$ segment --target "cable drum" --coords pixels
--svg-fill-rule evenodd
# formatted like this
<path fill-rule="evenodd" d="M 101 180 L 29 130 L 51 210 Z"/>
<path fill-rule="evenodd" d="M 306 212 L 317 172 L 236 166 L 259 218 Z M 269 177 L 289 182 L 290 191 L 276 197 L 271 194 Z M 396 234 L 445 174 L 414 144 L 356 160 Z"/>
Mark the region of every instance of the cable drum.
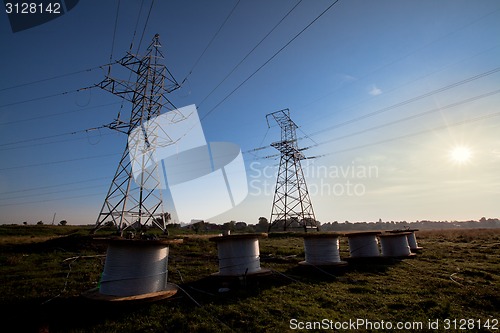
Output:
<path fill-rule="evenodd" d="M 165 290 L 167 282 L 168 262 L 168 254 L 169 250 L 168 246 L 155 241 L 122 241 L 109 242 L 104 269 L 100 283 L 99 292 L 104 295 L 121 296 L 132 296 L 159 292 Z"/>
<path fill-rule="evenodd" d="M 359 232 L 357 233 L 350 233 L 345 235 L 348 237 L 349 250 L 351 259 L 352 258 L 378 257 L 380 254 L 378 241 L 376 237 L 377 234 L 380 234 L 380 232 Z"/>
<path fill-rule="evenodd" d="M 260 266 L 260 254 L 258 238 L 268 236 L 265 234 L 237 234 L 235 235 L 220 236 L 211 238 L 209 239 L 217 243 L 219 266 L 219 273 L 216 275 L 225 276 L 240 276 L 250 274 L 254 274 L 263 272 L 263 270 Z"/>
<path fill-rule="evenodd" d="M 381 244 L 382 256 L 389 257 L 401 257 L 410 256 L 411 254 L 410 248 L 407 236 L 411 233 L 405 232 L 399 233 L 388 233 L 379 235 L 380 240 Z"/>
<path fill-rule="evenodd" d="M 298 264 L 311 265 L 336 265 L 345 264 L 345 262 L 341 261 L 339 250 L 339 234 L 330 233 L 328 234 L 316 234 L 304 235 L 305 262 L 302 262 Z"/>
<path fill-rule="evenodd" d="M 411 230 L 409 235 L 407 235 L 408 242 L 411 250 L 414 251 L 421 250 L 422 248 L 423 247 L 419 247 L 417 242 L 416 237 L 414 230 Z"/>
<path fill-rule="evenodd" d="M 415 233 L 419 229 L 408 229 L 404 230 L 392 230 L 388 232 L 393 233 L 407 233 L 407 237 L 408 243 L 412 252 L 417 252 L 418 250 L 422 250 L 422 247 L 419 247 L 417 241 Z"/>

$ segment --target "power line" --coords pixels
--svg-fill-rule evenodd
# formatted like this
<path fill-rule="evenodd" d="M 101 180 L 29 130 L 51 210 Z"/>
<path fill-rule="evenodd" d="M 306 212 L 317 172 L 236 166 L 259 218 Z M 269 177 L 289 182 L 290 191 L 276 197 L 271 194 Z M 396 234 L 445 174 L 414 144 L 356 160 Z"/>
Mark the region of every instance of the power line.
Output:
<path fill-rule="evenodd" d="M 96 193 L 92 194 L 74 196 L 67 196 L 59 198 L 49 199 L 40 200 L 27 202 L 14 203 L 4 204 L 0 204 L 0 207 L 11 206 L 23 205 L 30 204 L 47 202 L 65 200 L 78 198 L 87 197 L 98 196 L 102 196 L 102 193 Z"/>
<path fill-rule="evenodd" d="M 194 69 L 197 65 L 218 35 L 234 12 L 241 0 L 238 0 L 226 17 L 213 36 L 193 65 L 188 73 L 181 83 L 181 86 L 185 82 L 192 73 Z"/>
<path fill-rule="evenodd" d="M 3 108 L 12 106 L 26 103 L 50 98 L 77 92 L 89 89 L 95 88 L 95 86 L 88 86 L 90 87 L 80 88 L 75 90 L 71 90 L 60 93 L 49 95 L 44 96 L 30 99 L 11 103 L 0 105 L 0 108 Z"/>
<path fill-rule="evenodd" d="M 78 181 L 54 185 L 50 185 L 32 188 L 23 189 L 19 190 L 4 192 L 0 193 L 0 197 L 2 195 L 9 195 L 13 193 L 17 193 L 34 191 L 42 189 L 55 188 L 60 187 L 77 184 L 93 182 L 94 181 L 104 180 L 108 180 L 111 178 L 109 177 L 102 177 L 98 178 L 95 178 Z"/>
<path fill-rule="evenodd" d="M 245 56 L 237 65 L 233 67 L 231 71 L 212 89 L 208 95 L 203 98 L 199 104 L 199 106 L 203 104 L 205 100 L 209 97 L 223 84 L 233 73 L 264 41 L 290 14 L 302 1 L 303 0 L 299 0 L 278 22 L 247 54 Z"/>
<path fill-rule="evenodd" d="M 16 166 L 12 167 L 0 168 L 0 171 L 16 170 L 18 169 L 43 166 L 49 165 L 66 163 L 79 161 L 83 160 L 96 159 L 109 157 L 119 155 L 123 155 L 121 154 L 114 153 L 110 153 L 108 154 L 102 155 L 98 155 L 85 157 L 72 159 L 56 161 L 40 163 L 24 165 Z"/>
<path fill-rule="evenodd" d="M 42 140 L 52 138 L 64 136 L 77 134 L 80 133 L 87 133 L 94 130 L 97 130 L 108 127 L 104 125 L 103 125 L 101 126 L 100 126 L 83 130 L 81 130 L 70 132 L 59 134 L 42 137 L 35 138 L 22 140 L 6 143 L 0 144 L 0 147 L 19 144 L 19 143 L 23 143 Z"/>
<path fill-rule="evenodd" d="M 141 2 L 141 6 L 138 12 L 138 14 L 135 26 L 133 35 L 131 41 L 131 43 L 129 49 L 130 53 L 132 51 L 133 45 L 138 27 L 141 15 L 145 0 L 142 0 Z"/>
<path fill-rule="evenodd" d="M 99 66 L 86 69 L 68 73 L 54 76 L 47 78 L 29 82 L 24 83 L 0 89 L 0 92 L 17 88 L 24 87 L 30 85 L 44 82 L 57 79 L 66 77 L 82 73 L 89 72 L 90 72 L 97 69 L 101 69 L 105 66 L 109 65 L 111 64 L 107 64 L 105 65 Z"/>
<path fill-rule="evenodd" d="M 378 129 L 421 117 L 435 112 L 444 110 L 492 96 L 500 93 L 500 89 L 475 96 L 458 102 L 452 103 L 442 107 L 426 111 L 390 122 L 338 137 L 301 149 L 304 150 L 335 141 L 361 134 Z M 451 125 L 446 125 L 427 130 L 398 137 L 384 140 L 343 150 L 334 152 L 336 153 L 362 148 L 373 145 L 392 141 L 403 138 L 414 136 L 449 127 L 457 126 L 490 118 L 497 116 L 499 114 L 497 113 L 462 121 Z M 267 148 L 267 147 L 260 147 L 248 150 L 242 153 L 248 153 L 253 152 Z M 49 164 L 70 162 L 82 159 L 74 159 L 70 160 L 45 163 L 43 165 Z M 39 166 L 41 164 L 34 165 L 20 166 L 6 169 L 22 168 L 25 167 Z M 96 158 L 104 157 L 109 155 L 97 156 L 82 158 L 83 159 Z M 327 154 L 310 157 L 311 158 L 317 158 L 329 155 L 331 153 Z M 279 155 L 265 156 L 264 158 L 269 158 L 279 156 Z M 0 169 L 1 170 L 7 170 L 5 169 Z"/>
<path fill-rule="evenodd" d="M 147 27 L 152 10 L 152 9 L 154 5 L 154 0 L 152 0 L 148 13 L 146 20 L 144 25 L 142 34 L 137 48 L 137 53 L 139 53 L 140 47 L 142 43 L 143 38 L 145 33 L 145 31 Z"/>
<path fill-rule="evenodd" d="M 111 103 L 105 104 L 95 106 L 82 108 L 73 110 L 56 113 L 46 115 L 42 115 L 34 117 L 16 120 L 5 122 L 0 123 L 0 127 L 2 125 L 7 125 L 24 122 L 52 117 L 54 117 L 66 114 L 78 112 L 85 110 L 87 110 L 99 108 L 114 105 L 122 103 L 120 102 L 115 102 Z"/>
<path fill-rule="evenodd" d="M 20 199 L 32 197 L 43 196 L 54 194 L 67 192 L 78 191 L 87 189 L 103 187 L 107 187 L 107 184 L 101 184 L 99 185 L 94 185 L 75 188 L 72 189 L 60 190 L 49 192 L 31 194 L 16 196 L 10 196 L 6 198 L 0 198 L 0 200 L 5 200 Z"/>
<path fill-rule="evenodd" d="M 365 133 L 400 123 L 406 121 L 411 120 L 428 115 L 429 114 L 455 107 L 468 103 L 469 103 L 488 97 L 495 95 L 500 93 L 500 89 L 493 91 L 475 96 L 461 101 L 453 103 L 440 107 L 429 110 L 413 115 L 393 121 L 376 126 L 338 137 L 313 145 L 307 147 L 300 150 L 305 150 L 335 141 Z"/>
<path fill-rule="evenodd" d="M 115 20 L 113 33 L 111 47 L 110 58 L 109 62 L 111 63 L 112 62 L 114 47 L 116 34 L 118 21 L 119 16 L 119 12 L 121 0 L 118 0 L 117 8 L 116 11 L 116 15 Z"/>
<path fill-rule="evenodd" d="M 304 32 L 321 17 L 341 0 L 336 0 L 322 12 L 291 39 L 259 67 L 242 82 L 227 95 L 201 118 L 201 120 L 205 119 L 208 116 L 218 107 L 224 102 L 235 92 L 270 62 L 296 39 Z"/>
<path fill-rule="evenodd" d="M 495 113 L 489 114 L 473 118 L 468 119 L 451 124 L 436 127 L 431 129 L 419 131 L 419 132 L 404 135 L 383 140 L 366 144 L 344 149 L 325 154 L 314 156 L 308 157 L 311 159 L 315 158 L 319 158 L 331 155 L 350 151 L 377 145 L 382 143 L 386 143 L 419 135 L 426 134 L 431 132 L 450 128 L 480 121 L 500 116 L 500 111 Z"/>
<path fill-rule="evenodd" d="M 496 73 L 500 71 L 500 67 L 498 67 L 493 69 L 473 76 L 468 78 L 448 85 L 431 91 L 415 97 L 406 100 L 383 108 L 377 110 L 360 116 L 321 130 L 312 133 L 310 136 L 312 136 L 340 127 L 380 114 L 411 103 L 434 95 L 459 86 Z"/>
<path fill-rule="evenodd" d="M 102 137 L 107 136 L 114 135 L 118 134 L 118 133 L 114 131 L 109 133 L 103 134 L 99 131 L 98 142 L 96 143 L 92 143 L 90 142 L 92 138 L 87 136 L 88 137 L 83 137 L 70 139 L 66 139 L 53 141 L 48 142 L 31 144 L 27 145 L 19 146 L 4 148 L 0 148 L 0 151 L 16 150 L 30 148 L 60 143 L 64 143 L 74 141 L 84 140 L 87 139 L 91 145 L 95 145 L 99 143 Z"/>
<path fill-rule="evenodd" d="M 308 137 L 317 135 L 364 119 L 377 115 L 396 108 L 402 106 L 409 104 L 416 101 L 442 92 L 459 86 L 473 81 L 485 77 L 491 75 L 500 71 L 500 67 L 498 67 L 493 69 L 456 82 L 450 84 L 417 96 L 411 98 L 401 102 L 397 103 L 391 105 L 366 114 L 351 119 L 320 130 L 312 133 L 307 136 L 297 138 L 297 140 L 301 140 Z M 470 101 L 490 96 L 491 95 L 496 94 L 496 90 L 479 96 L 472 97 Z M 269 146 L 255 148 L 255 149 L 251 151 L 255 151 L 267 148 Z M 469 102 L 469 100 L 466 100 L 459 103 L 465 103 Z"/>
<path fill-rule="evenodd" d="M 418 48 L 404 55 L 378 67 L 367 74 L 362 76 L 357 79 L 363 79 L 378 71 L 396 63 L 408 57 L 413 54 L 422 50 L 426 48 L 430 45 L 437 43 L 443 40 L 476 23 L 499 11 L 500 11 L 500 8 L 497 9 L 482 16 L 477 19 L 466 24 L 430 42 L 425 44 Z M 498 44 L 492 47 L 475 54 L 473 56 L 466 58 L 469 59 L 485 53 L 497 48 L 498 48 Z M 323 96 L 314 100 L 313 102 L 307 105 L 313 104 L 340 89 L 334 89 L 334 90 Z M 417 80 L 421 79 L 441 70 L 439 70 L 423 76 L 418 78 Z M 466 59 L 463 59 L 453 64 L 457 64 L 463 62 Z M 411 81 L 404 84 L 407 84 L 414 81 Z M 387 92 L 397 90 L 393 89 Z"/>

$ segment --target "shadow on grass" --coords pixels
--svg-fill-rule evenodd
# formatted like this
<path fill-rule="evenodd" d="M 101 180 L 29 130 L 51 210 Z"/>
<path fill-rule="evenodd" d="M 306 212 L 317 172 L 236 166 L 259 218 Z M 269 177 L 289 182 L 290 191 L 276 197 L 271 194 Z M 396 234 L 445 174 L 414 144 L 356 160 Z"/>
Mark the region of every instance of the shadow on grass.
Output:
<path fill-rule="evenodd" d="M 3 252 L 18 253 L 45 253 L 57 251 L 66 252 L 96 251 L 101 252 L 105 252 L 107 245 L 93 242 L 93 238 L 88 235 L 82 235 L 74 233 L 69 235 L 56 237 L 42 242 L 38 242 L 14 244 L 5 244 L 0 246 L 0 250 Z"/>

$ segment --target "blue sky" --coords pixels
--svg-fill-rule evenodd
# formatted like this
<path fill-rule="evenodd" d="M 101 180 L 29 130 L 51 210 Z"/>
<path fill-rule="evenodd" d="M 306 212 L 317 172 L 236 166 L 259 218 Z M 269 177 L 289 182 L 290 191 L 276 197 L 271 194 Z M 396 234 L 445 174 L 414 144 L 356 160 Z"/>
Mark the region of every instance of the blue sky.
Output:
<path fill-rule="evenodd" d="M 209 94 L 224 78 L 298 1 L 240 1 L 225 25 L 195 66 L 196 61 L 237 1 L 155 1 L 141 44 L 141 54 L 156 32 L 161 36 L 166 65 L 180 82 L 192 71 L 183 87 L 169 96 L 176 106 L 197 104 L 207 140 L 237 143 L 244 152 L 279 140 L 279 127 L 267 127 L 265 115 L 287 107 L 298 126 L 299 147 L 316 146 L 304 151 L 309 156 L 323 156 L 303 162 L 315 212 L 319 221 L 462 220 L 499 216 L 500 176 L 499 102 L 500 62 L 500 4 L 496 1 L 340 1 L 232 94 L 228 95 L 330 5 L 332 1 L 302 1 L 281 24 L 214 92 Z M 94 85 L 104 79 L 105 71 L 97 69 L 38 83 L 19 85 L 104 65 L 119 58 L 129 49 L 138 17 L 139 23 L 132 50 L 137 49 L 151 1 L 146 0 L 140 17 L 141 1 L 121 1 L 114 44 L 113 35 L 118 1 L 108 1 L 81 1 L 73 10 L 46 24 L 16 33 L 11 32 L 6 14 L 0 14 L 1 63 L 0 95 L 0 223 L 51 222 L 55 212 L 57 221 L 65 219 L 74 224 L 90 224 L 95 222 L 126 141 L 126 136 L 105 129 L 69 134 L 109 123 L 116 117 L 121 105 L 118 97 L 96 88 L 75 93 L 77 89 Z M 256 223 L 259 216 L 270 216 L 278 158 L 264 158 L 277 152 L 270 147 L 254 153 L 244 153 L 250 194 L 239 206 L 210 220 L 219 223 L 235 220 Z M 466 147 L 471 155 L 469 159 L 452 158 L 451 153 L 456 146 Z M 131 106 L 125 103 L 123 112 L 129 112 Z"/>

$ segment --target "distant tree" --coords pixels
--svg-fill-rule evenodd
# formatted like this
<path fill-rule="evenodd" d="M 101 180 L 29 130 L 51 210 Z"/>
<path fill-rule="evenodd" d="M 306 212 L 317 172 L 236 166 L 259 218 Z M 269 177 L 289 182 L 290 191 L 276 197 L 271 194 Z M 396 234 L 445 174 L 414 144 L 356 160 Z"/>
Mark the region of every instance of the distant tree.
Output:
<path fill-rule="evenodd" d="M 257 226 L 256 227 L 256 231 L 267 231 L 269 224 L 267 218 L 263 217 L 259 217 Z"/>
<path fill-rule="evenodd" d="M 236 221 L 229 221 L 231 222 L 227 222 L 223 224 L 224 231 L 225 230 L 234 231 L 235 229 L 235 227 Z"/>
<path fill-rule="evenodd" d="M 192 224 L 191 226 L 192 230 L 193 230 L 198 234 L 200 232 L 204 231 L 206 228 L 205 222 L 203 220 Z"/>
<path fill-rule="evenodd" d="M 38 220 L 37 225 L 43 225 L 44 224 L 43 221 L 39 221 Z"/>
<path fill-rule="evenodd" d="M 64 226 L 67 225 L 67 221 L 65 220 L 61 220 L 59 223 L 60 226 Z"/>
<path fill-rule="evenodd" d="M 24 223 L 23 221 L 23 225 L 27 225 L 29 223 L 25 221 Z"/>

